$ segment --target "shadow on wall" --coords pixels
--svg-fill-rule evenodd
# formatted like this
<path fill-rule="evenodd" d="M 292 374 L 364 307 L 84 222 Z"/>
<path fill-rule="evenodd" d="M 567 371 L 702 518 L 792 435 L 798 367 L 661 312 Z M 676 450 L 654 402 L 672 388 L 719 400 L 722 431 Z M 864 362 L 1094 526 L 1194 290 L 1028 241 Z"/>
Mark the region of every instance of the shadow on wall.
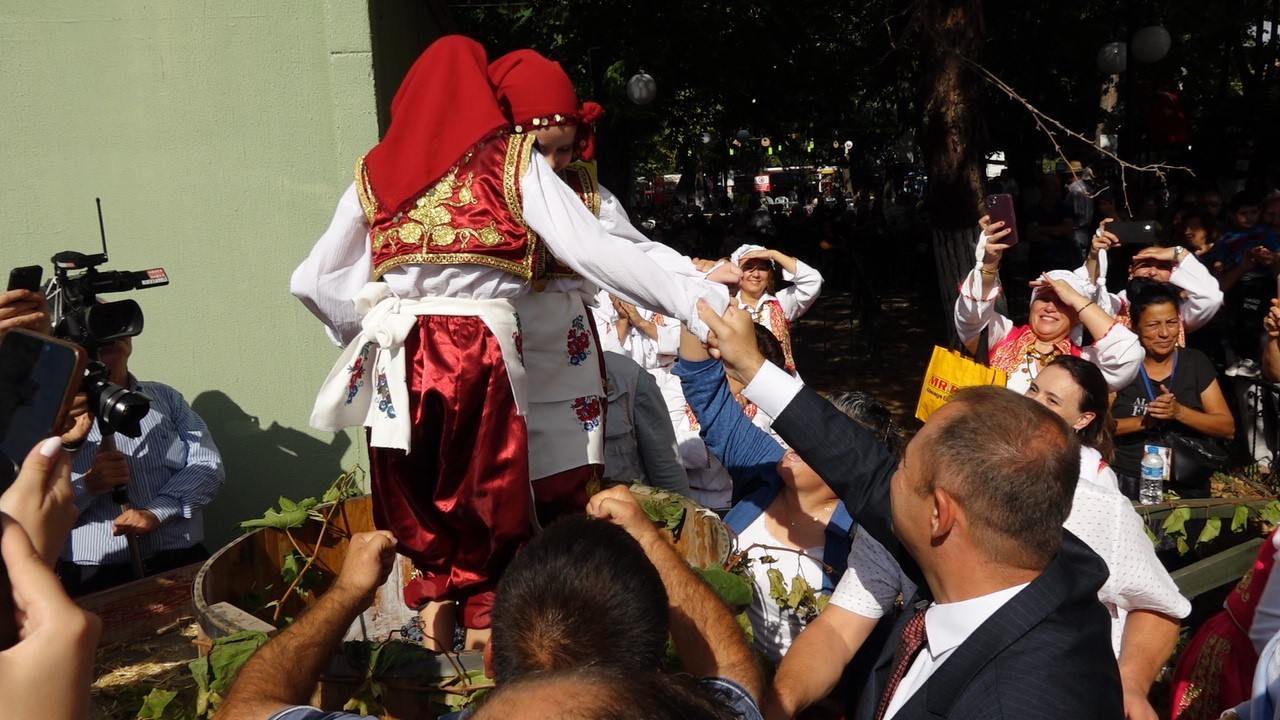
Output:
<path fill-rule="evenodd" d="M 343 460 L 353 441 L 347 433 L 337 433 L 328 444 L 306 432 L 274 423 L 262 428 L 258 418 L 247 413 L 222 391 L 208 391 L 199 395 L 192 404 L 193 409 L 205 420 L 224 460 L 226 481 L 214 502 L 206 509 L 204 518 L 207 548 L 214 551 L 242 534 L 238 524 L 243 520 L 259 517 L 282 496 L 295 500 L 305 497 L 319 497 L 337 477 L 348 469 L 343 466 Z"/>

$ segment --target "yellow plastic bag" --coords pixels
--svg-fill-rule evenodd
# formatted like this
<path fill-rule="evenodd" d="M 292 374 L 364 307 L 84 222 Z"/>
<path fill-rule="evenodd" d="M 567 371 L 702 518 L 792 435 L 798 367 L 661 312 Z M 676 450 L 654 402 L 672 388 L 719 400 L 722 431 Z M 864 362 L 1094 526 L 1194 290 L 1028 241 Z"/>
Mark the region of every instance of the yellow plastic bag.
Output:
<path fill-rule="evenodd" d="M 932 413 L 947 403 L 960 388 L 978 385 L 1006 385 L 1006 372 L 976 362 L 957 351 L 935 346 L 931 360 L 925 375 L 915 416 L 924 423 Z"/>

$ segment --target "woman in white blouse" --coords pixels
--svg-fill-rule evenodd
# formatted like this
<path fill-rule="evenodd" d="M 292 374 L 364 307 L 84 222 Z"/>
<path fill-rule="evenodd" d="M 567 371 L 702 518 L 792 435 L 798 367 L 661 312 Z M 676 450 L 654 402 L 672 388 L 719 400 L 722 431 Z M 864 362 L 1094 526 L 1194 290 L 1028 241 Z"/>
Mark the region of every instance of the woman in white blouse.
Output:
<path fill-rule="evenodd" d="M 790 334 L 790 325 L 811 308 L 821 291 L 823 278 L 817 270 L 794 257 L 756 245 L 746 244 L 736 249 L 730 259 L 743 270 L 736 301 L 739 307 L 751 313 L 753 321 L 766 327 L 782 343 L 788 371 L 795 371 Z M 783 279 L 794 284 L 775 293 L 773 270 L 781 267 Z"/>

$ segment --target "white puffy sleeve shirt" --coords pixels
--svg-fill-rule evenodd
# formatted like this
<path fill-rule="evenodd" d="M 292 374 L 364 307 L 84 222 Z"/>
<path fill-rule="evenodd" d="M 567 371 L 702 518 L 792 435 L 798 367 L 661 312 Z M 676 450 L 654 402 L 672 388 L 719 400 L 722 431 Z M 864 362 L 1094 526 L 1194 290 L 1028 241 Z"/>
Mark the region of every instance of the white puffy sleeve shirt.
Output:
<path fill-rule="evenodd" d="M 611 214 L 611 228 L 623 234 L 614 237 L 557 175 L 540 154 L 534 153 L 522 181 L 524 220 L 558 259 L 591 282 L 634 304 L 682 319 L 702 338 L 707 330 L 697 317 L 696 302 L 703 298 L 720 314 L 728 305 L 727 289 L 697 276 L 677 275 L 649 257 L 646 250 L 674 268 L 678 254 L 657 243 L 640 244 L 620 208 Z M 360 321 L 350 300 L 371 277 L 372 267 L 369 228 L 352 185 L 342 196 L 331 224 L 290 279 L 290 291 L 325 324 L 330 339 L 344 346 L 360 331 Z M 423 265 L 402 265 L 387 272 L 382 278 L 397 295 L 404 297 L 446 296 L 467 299 L 513 298 L 528 291 L 528 283 L 509 273 L 476 265 Z"/>

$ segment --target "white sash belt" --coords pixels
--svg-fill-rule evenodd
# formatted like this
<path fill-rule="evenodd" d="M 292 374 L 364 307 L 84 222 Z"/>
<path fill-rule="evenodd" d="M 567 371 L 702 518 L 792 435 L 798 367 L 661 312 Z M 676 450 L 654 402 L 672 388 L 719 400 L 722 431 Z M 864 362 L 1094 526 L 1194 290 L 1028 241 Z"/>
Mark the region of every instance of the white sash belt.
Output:
<path fill-rule="evenodd" d="M 504 299 L 473 300 L 444 297 L 406 299 L 395 297 L 384 282 L 370 282 L 354 298 L 356 310 L 363 317 L 362 330 L 343 352 L 323 384 L 315 403 L 310 422 L 316 429 L 336 431 L 349 427 L 364 426 L 370 428 L 370 446 L 409 451 L 411 433 L 408 384 L 403 346 L 404 340 L 416 325 L 418 316 L 433 315 L 479 317 L 499 343 L 518 412 L 524 416 L 527 406 L 527 382 L 517 343 L 521 331 L 512 303 Z"/>

